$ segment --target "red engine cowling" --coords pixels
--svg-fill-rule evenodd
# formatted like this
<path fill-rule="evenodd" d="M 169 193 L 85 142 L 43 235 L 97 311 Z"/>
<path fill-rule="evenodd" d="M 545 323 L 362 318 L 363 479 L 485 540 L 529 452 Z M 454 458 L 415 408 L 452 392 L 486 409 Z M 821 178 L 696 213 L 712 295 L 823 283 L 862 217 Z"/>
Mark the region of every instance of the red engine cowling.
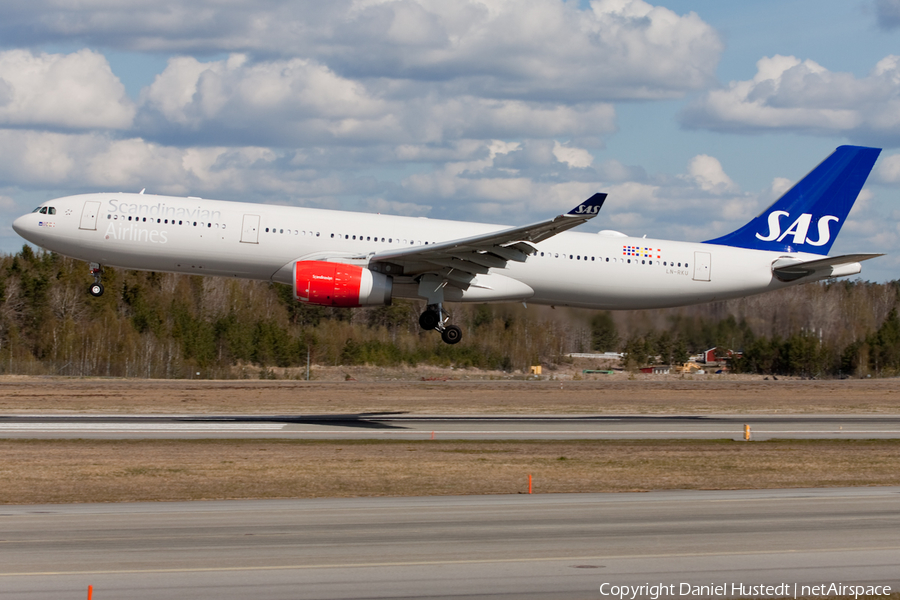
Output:
<path fill-rule="evenodd" d="M 295 298 L 301 302 L 328 306 L 353 307 L 391 304 L 392 290 L 392 278 L 359 266 L 326 261 L 296 261 L 293 271 L 293 288 Z"/>

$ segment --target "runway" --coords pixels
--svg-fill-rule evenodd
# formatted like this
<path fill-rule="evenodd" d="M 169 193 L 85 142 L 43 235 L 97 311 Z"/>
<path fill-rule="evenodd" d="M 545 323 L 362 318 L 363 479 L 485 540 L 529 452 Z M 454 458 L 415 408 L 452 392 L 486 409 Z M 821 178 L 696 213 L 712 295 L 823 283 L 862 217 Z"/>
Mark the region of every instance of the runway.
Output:
<path fill-rule="evenodd" d="M 639 494 L 590 494 L 199 502 L 143 504 L 0 506 L 0 585 L 5 599 L 39 598 L 49 600 L 83 597 L 90 584 L 96 598 L 294 599 L 429 598 L 603 598 L 610 585 L 674 584 L 677 597 L 682 585 L 829 584 L 900 585 L 900 487 L 740 491 L 682 491 Z"/>
<path fill-rule="evenodd" d="M 745 425 L 750 425 L 751 439 L 758 440 L 781 438 L 804 439 L 900 439 L 900 414 L 871 415 L 639 415 L 556 415 L 534 416 L 510 415 L 418 415 L 406 413 L 366 413 L 361 414 L 288 415 L 103 415 L 77 416 L 13 415 L 0 417 L 0 438 L 71 439 L 223 439 L 240 438 L 349 439 L 455 440 L 464 439 L 743 439 Z"/>

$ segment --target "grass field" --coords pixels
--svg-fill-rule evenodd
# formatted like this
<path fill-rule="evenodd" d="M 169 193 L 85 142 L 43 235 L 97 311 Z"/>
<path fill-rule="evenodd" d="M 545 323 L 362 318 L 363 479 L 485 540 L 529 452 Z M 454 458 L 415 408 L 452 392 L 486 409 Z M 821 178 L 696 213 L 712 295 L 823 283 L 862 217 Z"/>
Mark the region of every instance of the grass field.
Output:
<path fill-rule="evenodd" d="M 753 442 L 678 440 L 501 441 L 376 441 L 140 440 L 136 441 L 86 440 L 0 440 L 0 504 L 196 500 L 200 499 L 503 494 L 527 492 L 528 474 L 533 476 L 533 493 L 646 491 L 656 489 L 720 489 L 900 485 L 900 440 L 826 440 Z"/>

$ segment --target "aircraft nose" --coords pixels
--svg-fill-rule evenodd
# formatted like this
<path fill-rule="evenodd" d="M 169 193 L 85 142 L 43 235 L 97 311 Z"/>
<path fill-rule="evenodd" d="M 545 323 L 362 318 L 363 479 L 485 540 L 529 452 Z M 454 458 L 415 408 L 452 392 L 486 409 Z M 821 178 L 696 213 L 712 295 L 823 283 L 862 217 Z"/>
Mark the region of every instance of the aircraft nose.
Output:
<path fill-rule="evenodd" d="M 31 241 L 29 234 L 33 232 L 34 226 L 34 219 L 30 213 L 16 218 L 12 225 L 13 230 L 19 235 L 27 240 Z"/>
<path fill-rule="evenodd" d="M 14 220 L 12 226 L 14 230 L 17 234 L 22 235 L 24 228 L 24 221 L 25 217 L 24 215 Z"/>

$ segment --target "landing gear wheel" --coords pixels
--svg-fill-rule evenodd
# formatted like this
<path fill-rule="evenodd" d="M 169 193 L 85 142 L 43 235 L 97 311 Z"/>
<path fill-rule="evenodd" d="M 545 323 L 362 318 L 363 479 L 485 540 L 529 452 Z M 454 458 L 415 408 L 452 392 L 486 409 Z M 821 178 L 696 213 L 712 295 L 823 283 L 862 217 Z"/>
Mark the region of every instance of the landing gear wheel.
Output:
<path fill-rule="evenodd" d="M 420 327 L 425 330 L 433 330 L 438 326 L 441 320 L 439 313 L 436 311 L 428 309 L 424 311 L 419 318 Z"/>
<path fill-rule="evenodd" d="M 455 325 L 447 325 L 441 333 L 442 340 L 448 344 L 455 344 L 462 340 L 462 333 L 461 328 Z"/>
<path fill-rule="evenodd" d="M 102 276 L 102 269 L 100 264 L 91 262 L 89 266 L 91 275 L 95 282 L 89 286 L 89 293 L 95 297 L 101 297 L 104 291 L 104 288 L 101 282 Z"/>

